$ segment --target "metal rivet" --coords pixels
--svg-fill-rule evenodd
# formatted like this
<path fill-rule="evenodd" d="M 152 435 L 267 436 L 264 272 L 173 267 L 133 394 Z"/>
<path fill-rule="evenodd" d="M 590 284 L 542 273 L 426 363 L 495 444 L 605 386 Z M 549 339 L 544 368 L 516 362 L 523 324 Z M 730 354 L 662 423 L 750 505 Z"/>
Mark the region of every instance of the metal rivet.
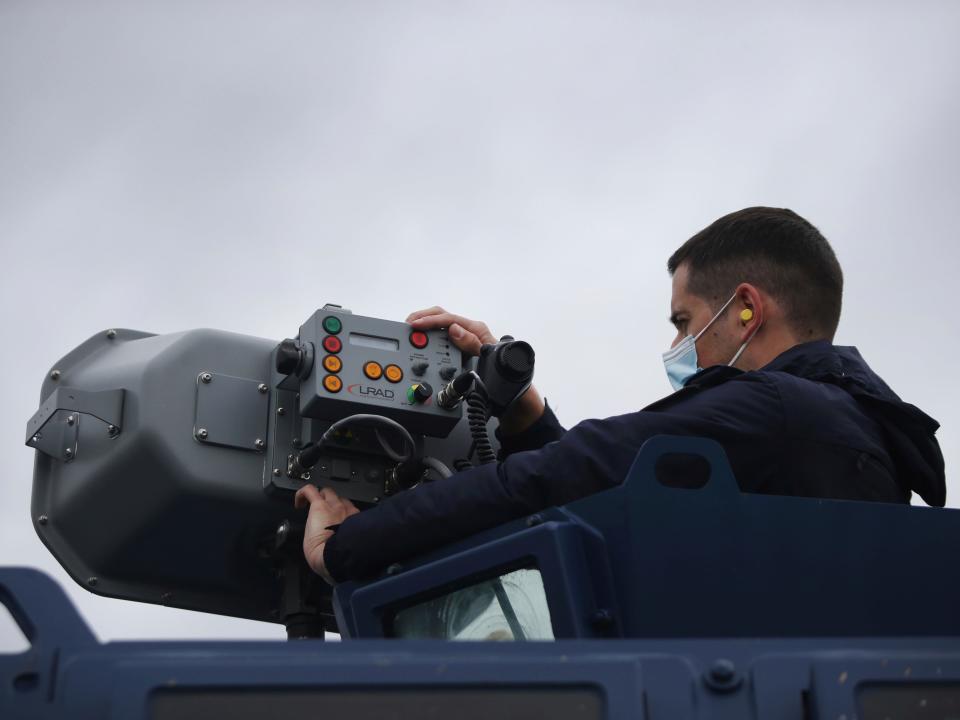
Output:
<path fill-rule="evenodd" d="M 57 381 L 61 377 L 61 373 L 60 371 L 55 369 L 50 374 L 50 379 Z"/>
<path fill-rule="evenodd" d="M 40 515 L 38 518 L 38 523 L 41 525 L 46 525 L 48 522 L 48 516 L 46 515 Z"/>
<path fill-rule="evenodd" d="M 387 575 L 395 575 L 401 572 L 403 568 L 399 563 L 393 563 L 387 567 L 386 572 Z"/>
<path fill-rule="evenodd" d="M 255 440 L 254 444 L 257 449 L 262 449 L 266 446 L 263 440 L 259 438 Z"/>
<path fill-rule="evenodd" d="M 115 438 L 119 433 L 119 428 L 114 425 L 108 425 L 108 435 Z"/>
<path fill-rule="evenodd" d="M 284 415 L 286 411 L 285 412 L 285 408 L 281 407 L 278 407 L 276 411 L 278 415 Z"/>
<path fill-rule="evenodd" d="M 374 497 L 373 499 L 372 497 L 372 502 L 376 503 L 380 501 L 380 498 L 378 497 Z"/>
<path fill-rule="evenodd" d="M 66 448 L 64 452 L 65 456 L 69 458 L 73 456 L 73 450 L 70 448 Z"/>
<path fill-rule="evenodd" d="M 724 658 L 717 658 L 712 664 L 708 671 L 704 676 L 704 680 L 707 686 L 716 692 L 723 693 L 731 692 L 736 690 L 742 685 L 743 679 L 741 675 L 736 671 L 736 666 L 731 660 Z"/>
<path fill-rule="evenodd" d="M 197 437 L 202 440 L 207 438 L 208 436 L 208 430 L 204 428 L 199 428 L 196 434 Z"/>
<path fill-rule="evenodd" d="M 273 472 L 273 475 L 277 477 L 281 476 L 281 470 L 278 468 L 274 468 L 272 472 Z"/>
<path fill-rule="evenodd" d="M 203 372 L 200 376 L 201 381 L 204 383 L 210 383 L 212 380 L 212 374 L 208 372 Z"/>
<path fill-rule="evenodd" d="M 73 415 L 69 415 L 66 420 L 67 424 L 71 426 L 75 424 L 77 418 Z"/>
<path fill-rule="evenodd" d="M 109 339 L 113 339 L 117 336 L 117 332 L 115 329 L 111 329 L 107 331 L 106 336 Z"/>
<path fill-rule="evenodd" d="M 96 586 L 98 583 L 98 578 L 94 576 L 89 578 L 88 577 L 87 584 L 91 586 Z"/>
<path fill-rule="evenodd" d="M 543 523 L 543 519 L 542 516 L 538 514 L 535 514 L 528 517 L 525 522 L 527 527 L 533 527 Z"/>
<path fill-rule="evenodd" d="M 267 393 L 268 389 L 269 389 L 267 385 L 263 383 L 258 384 L 258 389 L 260 393 Z"/>

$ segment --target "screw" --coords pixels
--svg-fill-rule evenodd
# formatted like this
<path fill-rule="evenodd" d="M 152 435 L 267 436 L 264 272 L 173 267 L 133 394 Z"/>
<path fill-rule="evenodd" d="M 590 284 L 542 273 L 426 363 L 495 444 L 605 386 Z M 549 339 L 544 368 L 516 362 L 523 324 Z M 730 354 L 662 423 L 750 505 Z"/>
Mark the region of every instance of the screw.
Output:
<path fill-rule="evenodd" d="M 73 450 L 70 448 L 66 448 L 64 452 L 66 457 L 70 459 L 73 455 Z"/>
<path fill-rule="evenodd" d="M 199 428 L 196 434 L 198 439 L 203 440 L 207 439 L 208 435 L 208 430 L 204 428 Z"/>
<path fill-rule="evenodd" d="M 208 372 L 203 372 L 200 376 L 201 381 L 204 383 L 210 383 L 212 380 L 212 374 Z"/>
<path fill-rule="evenodd" d="M 278 415 L 284 415 L 286 411 L 285 412 L 285 408 L 281 407 L 278 407 L 276 411 Z"/>
<path fill-rule="evenodd" d="M 266 384 L 262 383 L 258 384 L 258 389 L 261 394 L 263 394 L 267 393 L 269 388 Z"/>
<path fill-rule="evenodd" d="M 274 468 L 272 472 L 275 477 L 280 477 L 282 473 L 280 469 L 278 468 Z"/>
<path fill-rule="evenodd" d="M 106 336 L 109 339 L 113 339 L 117 336 L 117 331 L 115 329 L 111 329 L 107 331 Z"/>
<path fill-rule="evenodd" d="M 46 515 L 40 515 L 38 518 L 38 524 L 42 525 L 46 525 L 48 522 L 48 516 Z"/>
<path fill-rule="evenodd" d="M 50 378 L 55 381 L 59 380 L 61 376 L 61 372 L 59 370 L 55 369 L 50 373 Z"/>
<path fill-rule="evenodd" d="M 380 498 L 378 497 L 374 497 L 373 499 L 372 497 L 372 502 L 376 503 L 380 501 Z"/>
<path fill-rule="evenodd" d="M 734 664 L 731 660 L 723 658 L 717 658 L 712 664 L 710 668 L 704 675 L 704 683 L 712 690 L 719 693 L 735 692 L 743 683 L 743 677 L 737 672 Z"/>
<path fill-rule="evenodd" d="M 66 420 L 67 424 L 71 426 L 75 424 L 77 418 L 73 415 L 69 415 Z"/>
<path fill-rule="evenodd" d="M 88 577 L 87 583 L 92 587 L 97 585 L 98 583 L 98 578 L 94 576 L 89 578 Z"/>
<path fill-rule="evenodd" d="M 119 428 L 112 424 L 107 427 L 109 437 L 116 437 L 119 433 Z"/>
<path fill-rule="evenodd" d="M 261 449 L 262 450 L 265 446 L 265 444 L 263 440 L 259 438 L 255 440 L 254 444 L 257 449 Z"/>
<path fill-rule="evenodd" d="M 543 519 L 541 515 L 537 514 L 533 514 L 527 518 L 525 522 L 527 527 L 533 527 L 543 523 Z"/>

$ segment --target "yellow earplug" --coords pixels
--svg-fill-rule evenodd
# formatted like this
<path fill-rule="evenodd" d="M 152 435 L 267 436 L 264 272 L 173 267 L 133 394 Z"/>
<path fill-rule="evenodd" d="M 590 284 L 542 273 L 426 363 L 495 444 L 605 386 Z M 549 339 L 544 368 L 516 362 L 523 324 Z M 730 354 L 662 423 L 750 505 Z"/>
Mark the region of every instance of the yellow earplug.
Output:
<path fill-rule="evenodd" d="M 744 322 L 748 322 L 753 319 L 753 312 L 750 308 L 745 308 L 740 314 L 740 319 Z"/>

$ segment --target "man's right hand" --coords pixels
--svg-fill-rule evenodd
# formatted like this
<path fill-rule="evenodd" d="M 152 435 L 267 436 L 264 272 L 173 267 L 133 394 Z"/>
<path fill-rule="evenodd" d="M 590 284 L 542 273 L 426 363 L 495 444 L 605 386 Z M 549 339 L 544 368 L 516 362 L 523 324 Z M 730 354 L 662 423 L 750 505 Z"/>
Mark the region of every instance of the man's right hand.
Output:
<path fill-rule="evenodd" d="M 411 313 L 405 321 L 418 330 L 428 330 L 440 328 L 446 328 L 451 341 L 467 356 L 479 355 L 481 346 L 485 344 L 496 344 L 498 339 L 484 322 L 469 319 L 447 311 L 441 307 L 436 306 Z M 544 402 L 536 389 L 532 385 L 524 394 L 500 420 L 500 432 L 506 434 L 516 434 L 526 429 L 542 415 L 544 410 Z"/>

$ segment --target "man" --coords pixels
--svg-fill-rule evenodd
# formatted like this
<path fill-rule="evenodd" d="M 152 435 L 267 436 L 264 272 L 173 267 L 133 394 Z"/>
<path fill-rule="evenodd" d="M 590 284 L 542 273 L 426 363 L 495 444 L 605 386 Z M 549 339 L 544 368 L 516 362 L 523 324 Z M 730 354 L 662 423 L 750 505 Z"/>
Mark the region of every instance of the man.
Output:
<path fill-rule="evenodd" d="M 671 320 L 678 334 L 663 361 L 676 392 L 641 411 L 617 417 L 582 422 L 567 433 L 533 387 L 500 424 L 501 462 L 467 470 L 446 481 L 423 485 L 390 498 L 362 514 L 331 491 L 305 486 L 296 496 L 297 507 L 310 506 L 303 550 L 312 568 L 331 582 L 370 576 L 389 563 L 550 506 L 560 505 L 621 483 L 643 442 L 657 434 L 710 437 L 723 445 L 741 489 L 746 492 L 907 503 L 913 490 L 932 506 L 945 503 L 944 460 L 934 434 L 939 424 L 915 407 L 901 401 L 867 365 L 855 348 L 832 346 L 841 308 L 843 273 L 829 244 L 814 226 L 788 209 L 750 208 L 722 217 L 681 246 L 667 262 L 672 278 Z M 447 327 L 453 342 L 467 354 L 476 354 L 482 344 L 497 341 L 486 325 L 434 308 L 412 314 L 407 320 L 417 329 Z"/>

